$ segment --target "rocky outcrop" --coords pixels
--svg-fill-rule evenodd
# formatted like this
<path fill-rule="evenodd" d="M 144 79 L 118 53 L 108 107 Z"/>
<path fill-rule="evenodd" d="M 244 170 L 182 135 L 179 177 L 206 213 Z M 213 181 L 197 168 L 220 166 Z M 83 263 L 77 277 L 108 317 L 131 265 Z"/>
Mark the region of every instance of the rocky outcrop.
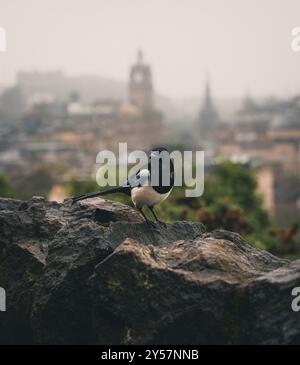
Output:
<path fill-rule="evenodd" d="M 291 310 L 291 290 L 300 284 L 300 260 L 291 263 L 249 245 L 237 234 L 224 231 L 206 232 L 200 222 L 177 222 L 170 224 L 145 222 L 138 212 L 124 205 L 100 199 L 92 199 L 71 206 L 68 201 L 62 204 L 48 202 L 41 198 L 36 197 L 27 202 L 0 198 L 0 286 L 7 290 L 7 312 L 0 312 L 0 343 L 70 344 L 261 344 L 300 344 L 300 314 Z"/>

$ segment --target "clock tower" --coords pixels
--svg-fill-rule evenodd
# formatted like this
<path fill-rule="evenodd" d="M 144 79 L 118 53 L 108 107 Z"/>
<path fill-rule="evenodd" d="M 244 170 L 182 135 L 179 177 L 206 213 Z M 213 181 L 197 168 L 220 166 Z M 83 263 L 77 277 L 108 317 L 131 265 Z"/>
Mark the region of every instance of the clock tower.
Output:
<path fill-rule="evenodd" d="M 130 102 L 145 112 L 153 109 L 153 90 L 152 81 L 151 70 L 150 66 L 144 63 L 143 58 L 143 54 L 141 50 L 139 50 L 137 56 L 137 60 L 135 64 L 131 67 L 130 76 L 130 87 L 129 85 Z"/>

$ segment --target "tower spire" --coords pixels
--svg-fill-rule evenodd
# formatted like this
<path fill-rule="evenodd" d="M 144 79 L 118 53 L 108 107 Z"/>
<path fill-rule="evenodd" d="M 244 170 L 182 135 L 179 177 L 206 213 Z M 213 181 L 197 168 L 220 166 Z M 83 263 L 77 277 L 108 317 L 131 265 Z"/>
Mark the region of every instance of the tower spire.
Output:
<path fill-rule="evenodd" d="M 206 78 L 205 95 L 206 103 L 210 103 L 211 99 L 210 82 L 210 76 L 208 71 L 206 74 Z"/>
<path fill-rule="evenodd" d="M 144 63 L 143 62 L 143 53 L 142 49 L 139 48 L 137 54 L 137 62 L 140 64 Z"/>
<path fill-rule="evenodd" d="M 215 134 L 218 127 L 219 121 L 218 113 L 214 105 L 211 95 L 210 79 L 208 74 L 206 77 L 204 100 L 199 119 L 199 134 L 201 143 L 203 147 L 211 153 L 213 152 L 215 144 Z"/>

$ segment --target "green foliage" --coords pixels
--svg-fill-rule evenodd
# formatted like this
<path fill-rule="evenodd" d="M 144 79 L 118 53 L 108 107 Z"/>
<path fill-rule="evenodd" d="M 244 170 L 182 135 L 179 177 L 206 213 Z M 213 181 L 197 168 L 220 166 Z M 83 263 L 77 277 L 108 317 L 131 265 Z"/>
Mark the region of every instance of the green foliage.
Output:
<path fill-rule="evenodd" d="M 255 171 L 230 162 L 224 162 L 216 166 L 215 170 L 206 176 L 204 194 L 198 198 L 184 198 L 184 189 L 175 187 L 169 199 L 157 207 L 160 216 L 167 221 L 180 220 L 199 220 L 205 225 L 208 231 L 216 229 L 224 229 L 236 232 L 242 235 L 252 244 L 259 248 L 266 249 L 280 256 L 297 256 L 300 252 L 300 239 L 298 233 L 300 229 L 300 221 L 293 224 L 289 227 L 283 228 L 278 228 L 271 219 L 268 213 L 263 207 L 262 200 L 257 192 L 257 184 L 255 176 Z"/>
<path fill-rule="evenodd" d="M 15 192 L 11 185 L 11 184 L 7 177 L 0 175 L 0 195 L 1 197 L 12 198 L 15 196 Z"/>
<path fill-rule="evenodd" d="M 69 184 L 67 189 L 70 195 L 71 196 L 75 196 L 89 193 L 100 190 L 99 189 L 99 187 L 96 182 L 91 180 L 89 181 L 80 181 L 73 178 Z"/>
<path fill-rule="evenodd" d="M 300 240 L 297 234 L 300 228 L 300 221 L 288 228 L 277 228 L 262 205 L 262 200 L 257 193 L 257 184 L 255 176 L 255 171 L 230 162 L 222 162 L 210 173 L 206 176 L 203 196 L 196 198 L 186 198 L 184 194 L 184 188 L 175 187 L 167 200 L 156 207 L 156 211 L 163 221 L 169 222 L 180 220 L 190 220 L 203 222 L 208 231 L 216 229 L 223 229 L 233 231 L 241 234 L 252 244 L 260 248 L 265 249 L 282 256 L 298 255 L 300 251 Z M 93 191 L 102 190 L 94 183 L 73 181 L 70 185 L 70 195 L 79 195 Z M 104 197 L 131 205 L 131 200 L 121 194 L 117 194 Z"/>
<path fill-rule="evenodd" d="M 33 196 L 42 196 L 47 197 L 48 194 L 51 188 L 56 182 L 53 172 L 50 167 L 46 168 L 42 167 L 37 169 L 18 179 L 14 184 L 14 189 L 15 187 L 17 197 L 21 199 L 29 199 Z"/>

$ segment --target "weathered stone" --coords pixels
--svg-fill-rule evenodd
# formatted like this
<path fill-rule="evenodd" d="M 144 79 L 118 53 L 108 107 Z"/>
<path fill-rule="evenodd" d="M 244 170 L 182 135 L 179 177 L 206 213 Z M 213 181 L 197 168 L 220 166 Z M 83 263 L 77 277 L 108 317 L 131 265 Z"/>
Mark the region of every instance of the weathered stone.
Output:
<path fill-rule="evenodd" d="M 7 290 L 7 312 L 1 312 L 0 343 L 70 344 L 254 344 L 300 344 L 300 315 L 291 309 L 291 291 L 300 281 L 300 260 L 291 263 L 251 246 L 237 234 L 220 230 L 206 234 L 202 224 L 195 222 L 177 222 L 170 224 L 144 222 L 140 214 L 133 209 L 125 205 L 100 199 L 93 199 L 71 205 L 68 199 L 62 204 L 48 202 L 42 198 L 35 197 L 26 202 L 9 199 L 0 199 L 0 286 Z"/>

